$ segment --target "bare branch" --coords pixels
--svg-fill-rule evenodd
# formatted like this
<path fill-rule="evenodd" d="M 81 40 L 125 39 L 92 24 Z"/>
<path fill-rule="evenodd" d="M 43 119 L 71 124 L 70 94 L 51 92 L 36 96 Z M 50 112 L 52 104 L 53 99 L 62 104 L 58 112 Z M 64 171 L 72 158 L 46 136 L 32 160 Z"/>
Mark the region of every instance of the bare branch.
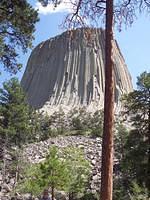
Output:
<path fill-rule="evenodd" d="M 100 9 L 106 8 L 105 7 L 98 5 L 101 4 L 106 4 L 106 1 L 104 0 L 98 0 L 95 5 L 95 7 L 98 7 Z"/>
<path fill-rule="evenodd" d="M 77 5 L 75 13 L 72 14 L 71 21 L 72 21 L 75 16 L 79 16 L 79 11 L 81 6 L 82 0 L 79 0 L 78 4 Z"/>
<path fill-rule="evenodd" d="M 124 2 L 123 6 L 126 7 L 129 5 L 130 5 L 131 1 L 132 0 L 127 0 L 129 1 Z"/>
<path fill-rule="evenodd" d="M 150 5 L 150 1 L 148 0 L 144 0 L 145 4 L 149 7 Z"/>
<path fill-rule="evenodd" d="M 100 21 L 103 22 L 105 17 L 106 11 L 106 0 L 69 0 L 73 7 L 73 12 L 68 14 L 66 18 L 64 23 L 66 23 L 65 26 L 66 28 L 69 24 L 69 28 L 72 28 L 84 26 L 90 26 L 94 27 L 96 26 L 100 26 Z M 138 14 L 142 12 L 150 12 L 150 0 L 121 0 L 119 1 L 115 1 L 114 6 L 114 22 L 118 29 L 121 30 L 123 25 L 127 26 L 125 27 L 131 26 L 135 19 L 137 19 Z M 54 5 L 56 5 L 60 4 L 63 0 L 38 0 L 41 1 L 54 3 Z"/>

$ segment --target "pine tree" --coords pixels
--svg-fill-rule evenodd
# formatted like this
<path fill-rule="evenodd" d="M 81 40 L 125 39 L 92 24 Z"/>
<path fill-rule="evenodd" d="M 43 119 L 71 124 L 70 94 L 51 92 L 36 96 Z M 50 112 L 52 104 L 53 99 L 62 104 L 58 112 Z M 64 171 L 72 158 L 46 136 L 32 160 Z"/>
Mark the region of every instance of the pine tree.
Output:
<path fill-rule="evenodd" d="M 22 49 L 23 53 L 27 52 L 27 48 L 31 48 L 32 44 L 32 40 L 34 39 L 33 34 L 35 30 L 35 24 L 38 20 L 38 13 L 33 8 L 27 1 L 28 0 L 1 0 L 0 3 L 0 62 L 3 66 L 5 70 L 11 73 L 15 73 L 19 70 L 22 65 L 17 60 L 19 55 L 18 48 Z"/>
<path fill-rule="evenodd" d="M 81 192 L 83 193 L 85 189 L 87 183 L 88 177 L 90 170 L 89 162 L 86 160 L 82 151 L 76 148 L 72 148 L 68 147 L 63 149 L 58 149 L 58 148 L 54 146 L 52 147 L 51 147 L 48 154 L 47 155 L 45 160 L 41 163 L 28 167 L 28 169 L 24 179 L 18 185 L 18 190 L 22 191 L 23 192 L 28 192 L 33 194 L 31 195 L 38 195 L 40 194 L 42 190 L 51 188 L 51 192 L 52 200 L 54 199 L 55 194 L 54 190 L 56 189 L 59 190 L 63 190 L 69 193 L 71 198 L 71 200 L 73 200 L 74 195 L 76 195 Z"/>
<path fill-rule="evenodd" d="M 84 193 L 86 189 L 86 186 L 88 186 L 88 180 L 90 172 L 90 166 L 88 160 L 85 159 L 84 152 L 80 149 L 74 148 L 68 147 L 70 148 L 65 148 L 63 152 L 64 156 L 65 160 L 66 159 L 68 171 L 69 178 L 67 184 L 67 190 L 69 194 L 69 200 L 77 199 L 76 198 L 79 193 Z"/>
<path fill-rule="evenodd" d="M 19 145 L 19 146 L 26 142 L 28 139 L 30 135 L 30 117 L 29 113 L 30 110 L 28 105 L 26 99 L 25 95 L 21 87 L 19 82 L 17 78 L 13 78 L 7 82 L 3 82 L 3 88 L 0 89 L 0 133 L 2 138 L 12 144 Z"/>
<path fill-rule="evenodd" d="M 50 186 L 51 190 L 52 200 L 54 200 L 54 189 L 60 189 L 58 188 L 64 189 L 69 177 L 68 176 L 68 171 L 65 160 L 61 160 L 58 154 L 58 150 L 56 147 L 52 147 L 49 152 L 47 156 L 46 155 L 46 160 L 42 163 L 40 165 L 38 177 L 39 183 L 42 186 L 40 187 L 46 188 L 44 187 L 49 188 Z"/>
<path fill-rule="evenodd" d="M 127 177 L 129 183 L 130 183 L 135 180 L 140 186 L 145 187 L 148 189 L 150 196 L 150 140 L 150 73 L 144 72 L 138 78 L 137 86 L 138 86 L 137 90 L 135 90 L 124 97 L 123 101 L 125 105 L 126 112 L 123 114 L 127 114 L 128 117 L 129 115 L 129 120 L 133 128 L 130 132 L 129 136 L 124 148 L 126 149 L 126 153 L 123 160 L 122 165 L 125 172 L 128 176 Z"/>

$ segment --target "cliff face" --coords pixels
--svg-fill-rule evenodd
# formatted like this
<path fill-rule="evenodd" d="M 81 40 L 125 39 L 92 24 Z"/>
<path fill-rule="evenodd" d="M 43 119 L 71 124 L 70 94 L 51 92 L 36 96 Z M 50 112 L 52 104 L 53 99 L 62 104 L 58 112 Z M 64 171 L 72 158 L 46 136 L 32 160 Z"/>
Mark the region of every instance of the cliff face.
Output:
<path fill-rule="evenodd" d="M 104 63 L 105 58 L 104 53 L 104 42 L 105 38 L 104 33 L 101 29 L 89 29 L 88 32 L 83 29 L 78 29 L 70 32 L 68 31 L 60 35 L 43 42 L 36 47 L 31 54 L 24 74 L 21 83 L 25 91 L 26 91 L 29 103 L 36 108 L 42 108 L 48 110 L 57 108 L 64 105 L 68 109 L 74 106 L 87 106 L 94 110 L 103 107 L 104 95 L 104 83 L 105 79 L 104 72 L 105 68 Z M 132 88 L 131 78 L 122 55 L 116 42 L 114 42 L 114 52 L 113 59 L 114 57 L 115 83 L 115 101 L 117 106 L 119 106 L 119 98 L 124 93 L 130 92 Z"/>

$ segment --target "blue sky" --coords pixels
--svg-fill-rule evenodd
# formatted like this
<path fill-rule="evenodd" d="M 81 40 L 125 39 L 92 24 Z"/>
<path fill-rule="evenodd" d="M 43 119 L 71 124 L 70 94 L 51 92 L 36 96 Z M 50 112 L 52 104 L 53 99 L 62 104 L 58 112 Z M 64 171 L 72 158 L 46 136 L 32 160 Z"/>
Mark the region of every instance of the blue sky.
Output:
<path fill-rule="evenodd" d="M 132 77 L 134 88 L 136 85 L 136 77 L 145 70 L 150 71 L 150 15 L 149 17 L 139 16 L 138 20 L 136 20 L 132 26 L 126 29 L 125 28 L 120 32 L 115 31 L 115 38 L 116 38 L 125 60 Z M 59 26 L 62 22 L 65 14 L 66 8 L 62 4 L 62 6 L 57 13 L 56 9 L 54 12 L 50 6 L 49 9 L 45 10 L 40 9 L 40 22 L 38 22 L 36 26 L 35 39 L 33 44 L 35 46 L 41 42 L 51 37 L 53 37 L 63 32 L 65 30 L 62 30 Z M 23 64 L 23 68 L 20 73 L 17 74 L 17 77 L 21 78 L 25 69 L 31 50 L 30 49 L 26 55 L 20 54 L 20 60 Z M 3 73 L 3 74 L 0 78 L 0 85 L 4 80 L 8 80 L 10 78 L 7 73 Z M 32 0 L 31 3 L 35 3 L 36 2 Z"/>

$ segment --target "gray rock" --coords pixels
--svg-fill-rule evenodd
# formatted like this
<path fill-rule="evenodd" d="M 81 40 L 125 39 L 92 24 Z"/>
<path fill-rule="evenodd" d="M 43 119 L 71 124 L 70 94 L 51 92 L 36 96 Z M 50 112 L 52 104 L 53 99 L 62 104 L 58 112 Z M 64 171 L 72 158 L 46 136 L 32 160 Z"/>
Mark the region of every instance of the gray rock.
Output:
<path fill-rule="evenodd" d="M 0 175 L 0 181 L 4 180 L 3 179 L 3 177 L 1 173 Z"/>
<path fill-rule="evenodd" d="M 66 193 L 62 191 L 55 191 L 55 198 L 58 200 L 68 200 Z"/>
<path fill-rule="evenodd" d="M 10 185 L 12 185 L 12 187 L 15 183 L 15 178 L 10 178 Z"/>
<path fill-rule="evenodd" d="M 93 177 L 94 182 L 99 180 L 99 177 L 96 175 L 94 176 Z"/>
<path fill-rule="evenodd" d="M 96 160 L 92 160 L 91 162 L 93 166 L 94 165 L 96 164 Z"/>
<path fill-rule="evenodd" d="M 10 160 L 11 162 L 12 158 L 10 155 L 10 154 L 5 154 L 4 158 L 7 160 Z"/>
<path fill-rule="evenodd" d="M 9 185 L 8 184 L 4 184 L 3 186 L 3 190 L 7 193 L 11 191 L 11 189 Z"/>
<path fill-rule="evenodd" d="M 82 29 L 84 28 L 65 32 L 64 33 L 39 44 L 32 52 L 30 57 L 24 74 L 21 83 L 27 94 L 28 100 L 29 103 L 36 108 L 41 108 L 48 113 L 51 113 L 56 110 L 59 110 L 60 106 L 67 111 L 75 107 L 79 107 L 86 106 L 89 111 L 93 111 L 103 107 L 104 96 L 105 74 L 105 70 L 104 43 L 105 37 L 103 29 Z M 115 101 L 118 110 L 121 105 L 120 102 L 120 96 L 125 93 L 130 92 L 132 88 L 131 78 L 123 57 L 116 41 L 114 41 L 113 47 L 113 51 L 115 79 Z M 87 40 L 87 33 L 93 39 Z M 70 38 L 72 34 L 74 38 Z"/>
<path fill-rule="evenodd" d="M 10 196 L 0 196 L 1 200 L 10 200 Z"/>

